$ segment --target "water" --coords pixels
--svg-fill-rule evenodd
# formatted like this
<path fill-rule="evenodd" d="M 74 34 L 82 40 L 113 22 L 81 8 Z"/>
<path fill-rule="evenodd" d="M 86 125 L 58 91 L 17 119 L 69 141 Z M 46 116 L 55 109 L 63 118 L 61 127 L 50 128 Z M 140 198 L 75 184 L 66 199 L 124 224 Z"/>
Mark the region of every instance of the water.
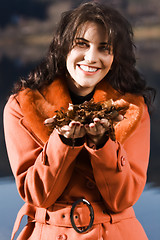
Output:
<path fill-rule="evenodd" d="M 141 196 L 137 203 L 136 203 L 134 207 L 136 215 L 139 220 L 143 226 L 146 232 L 149 239 L 150 240 L 159 240 L 160 238 L 160 230 L 159 232 L 160 226 L 160 188 L 155 188 L 151 186 L 153 185 L 147 184 L 144 191 Z M 13 225 L 18 211 L 23 204 L 23 202 L 19 196 L 16 187 L 14 180 L 11 178 L 1 178 L 0 181 L 0 211 L 1 215 L 0 222 L 0 240 L 9 240 L 12 230 Z M 25 223 L 26 219 L 23 219 L 21 226 L 21 230 Z"/>
<path fill-rule="evenodd" d="M 16 216 L 16 215 L 18 212 L 18 211 L 23 204 L 23 202 L 21 198 L 19 196 L 16 187 L 15 183 L 12 178 L 0 178 L 0 211 L 1 215 L 0 220 L 0 240 L 8 240 L 10 239 L 12 230 Z"/>
<path fill-rule="evenodd" d="M 145 230 L 149 239 L 150 240 L 159 240 L 160 238 L 160 187 L 156 188 L 152 188 L 152 186 L 153 185 L 147 184 L 140 198 L 134 207 L 137 218 L 138 218 Z"/>

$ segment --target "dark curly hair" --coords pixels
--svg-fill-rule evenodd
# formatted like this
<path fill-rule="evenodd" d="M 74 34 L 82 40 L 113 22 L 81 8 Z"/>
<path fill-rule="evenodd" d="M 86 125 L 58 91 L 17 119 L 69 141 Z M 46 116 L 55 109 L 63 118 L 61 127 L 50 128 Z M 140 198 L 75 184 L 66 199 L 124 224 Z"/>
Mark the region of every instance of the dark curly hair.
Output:
<path fill-rule="evenodd" d="M 155 94 L 154 89 L 146 86 L 146 82 L 136 68 L 136 61 L 134 51 L 133 34 L 132 27 L 128 21 L 116 10 L 105 5 L 94 2 L 89 2 L 80 5 L 78 8 L 63 13 L 59 24 L 55 33 L 46 58 L 31 72 L 26 79 L 22 79 L 15 85 L 14 90 L 15 93 L 19 91 L 22 87 L 34 89 L 40 89 L 50 84 L 56 76 L 65 76 L 67 72 L 66 65 L 66 58 L 73 45 L 74 40 L 80 26 L 83 26 L 87 22 L 94 22 L 102 25 L 104 28 L 108 36 L 108 40 L 112 46 L 114 58 L 111 69 L 105 77 L 106 81 L 109 81 L 113 88 L 124 94 L 127 92 L 137 94 L 143 96 L 147 105 L 150 106 Z"/>

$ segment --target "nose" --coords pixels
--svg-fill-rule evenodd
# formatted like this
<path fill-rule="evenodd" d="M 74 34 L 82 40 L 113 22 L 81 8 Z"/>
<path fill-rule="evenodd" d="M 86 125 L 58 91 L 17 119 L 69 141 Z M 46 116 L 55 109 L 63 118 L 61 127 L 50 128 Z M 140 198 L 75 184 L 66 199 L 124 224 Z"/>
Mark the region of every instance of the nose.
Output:
<path fill-rule="evenodd" d="M 84 60 L 88 63 L 96 63 L 98 58 L 98 54 L 95 48 L 94 47 L 90 47 L 85 53 L 84 56 Z"/>

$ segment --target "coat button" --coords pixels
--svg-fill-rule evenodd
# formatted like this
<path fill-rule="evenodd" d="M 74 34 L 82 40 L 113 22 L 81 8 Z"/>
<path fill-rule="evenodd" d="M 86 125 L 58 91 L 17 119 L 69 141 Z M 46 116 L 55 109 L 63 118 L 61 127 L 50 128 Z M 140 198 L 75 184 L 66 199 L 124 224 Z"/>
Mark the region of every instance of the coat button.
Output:
<path fill-rule="evenodd" d="M 66 234 L 62 234 L 62 235 L 57 236 L 56 240 L 66 240 L 67 239 L 67 235 Z"/>
<path fill-rule="evenodd" d="M 121 165 L 124 166 L 125 166 L 126 162 L 125 157 L 123 155 L 121 158 Z"/>
<path fill-rule="evenodd" d="M 93 189 L 95 188 L 95 184 L 88 180 L 86 184 L 87 188 L 92 190 Z"/>

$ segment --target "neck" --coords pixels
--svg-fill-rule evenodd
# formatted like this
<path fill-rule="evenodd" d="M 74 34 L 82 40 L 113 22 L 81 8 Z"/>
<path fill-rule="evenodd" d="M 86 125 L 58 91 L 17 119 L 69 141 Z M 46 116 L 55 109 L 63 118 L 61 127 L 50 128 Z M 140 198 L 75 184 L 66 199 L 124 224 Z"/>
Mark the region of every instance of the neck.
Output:
<path fill-rule="evenodd" d="M 79 96 L 85 96 L 91 93 L 94 89 L 94 87 L 83 87 L 77 84 L 73 84 L 68 81 L 68 87 L 70 91 Z"/>

